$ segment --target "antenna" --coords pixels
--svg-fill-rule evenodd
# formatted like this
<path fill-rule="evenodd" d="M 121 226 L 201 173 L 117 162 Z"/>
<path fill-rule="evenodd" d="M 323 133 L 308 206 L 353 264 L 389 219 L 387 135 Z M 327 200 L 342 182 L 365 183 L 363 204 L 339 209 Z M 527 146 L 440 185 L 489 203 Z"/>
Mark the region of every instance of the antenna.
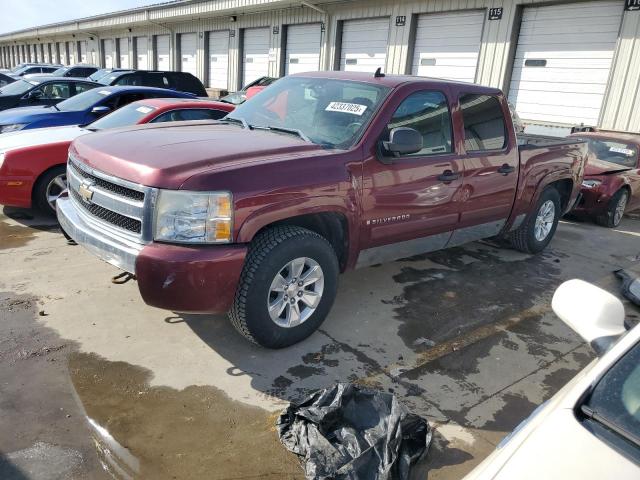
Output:
<path fill-rule="evenodd" d="M 385 77 L 385 74 L 381 72 L 381 67 L 378 67 L 374 74 L 374 78 L 380 78 Z"/>

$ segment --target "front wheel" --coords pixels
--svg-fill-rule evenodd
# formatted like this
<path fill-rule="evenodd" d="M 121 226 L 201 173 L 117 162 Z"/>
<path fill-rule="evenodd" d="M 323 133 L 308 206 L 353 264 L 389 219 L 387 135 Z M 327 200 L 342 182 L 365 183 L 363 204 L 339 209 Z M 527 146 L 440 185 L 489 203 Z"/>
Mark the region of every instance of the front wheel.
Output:
<path fill-rule="evenodd" d="M 512 244 L 516 249 L 526 253 L 538 253 L 544 249 L 549 244 L 555 233 L 559 220 L 561 212 L 561 199 L 557 190 L 552 187 L 548 187 L 542 193 L 537 203 L 535 208 L 527 217 L 521 226 L 510 234 L 509 238 Z"/>
<path fill-rule="evenodd" d="M 314 232 L 300 227 L 284 226 L 269 229 L 259 234 L 253 242 L 247 257 L 229 316 L 232 323 L 241 334 L 251 341 L 267 348 L 281 348 L 297 343 L 312 334 L 321 324 L 331 309 L 337 290 L 338 263 L 335 252 L 326 239 Z"/>
<path fill-rule="evenodd" d="M 44 213 L 51 215 L 55 215 L 56 208 L 55 203 L 61 192 L 67 188 L 66 167 L 62 165 L 51 169 L 42 175 L 38 180 L 34 188 L 33 200 L 37 208 Z"/>
<path fill-rule="evenodd" d="M 612 197 L 604 214 L 596 217 L 596 222 L 601 225 L 610 228 L 614 228 L 618 226 L 622 220 L 629 198 L 629 192 L 625 189 L 621 189 Z"/>

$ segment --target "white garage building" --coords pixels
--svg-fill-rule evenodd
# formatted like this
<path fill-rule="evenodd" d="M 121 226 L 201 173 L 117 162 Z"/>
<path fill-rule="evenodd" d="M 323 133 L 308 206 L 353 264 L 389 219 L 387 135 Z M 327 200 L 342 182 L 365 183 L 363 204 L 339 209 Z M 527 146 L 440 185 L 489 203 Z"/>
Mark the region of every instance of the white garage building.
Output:
<path fill-rule="evenodd" d="M 109 67 L 190 71 L 211 88 L 235 90 L 260 76 L 278 76 L 312 70 L 374 71 L 378 66 L 388 73 L 405 73 L 479 83 L 502 88 L 531 130 L 555 128 L 559 133 L 575 123 L 640 132 L 640 0 L 592 0 L 588 1 L 518 0 L 181 0 L 172 2 L 29 29 L 0 35 L 0 65 L 6 68 L 25 61 L 52 61 L 68 64 L 80 61 L 94 62 Z"/>

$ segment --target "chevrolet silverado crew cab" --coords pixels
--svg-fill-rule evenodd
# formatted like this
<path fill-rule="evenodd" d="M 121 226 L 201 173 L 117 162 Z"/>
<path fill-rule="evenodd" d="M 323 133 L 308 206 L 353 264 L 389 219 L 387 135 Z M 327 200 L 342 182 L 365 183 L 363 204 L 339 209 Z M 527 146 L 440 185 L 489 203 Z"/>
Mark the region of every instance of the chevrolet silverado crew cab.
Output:
<path fill-rule="evenodd" d="M 339 272 L 497 236 L 508 238 L 516 249 L 535 254 L 545 248 L 553 236 L 560 217 L 573 206 L 581 185 L 587 150 L 584 141 L 515 135 L 506 99 L 499 89 L 417 77 L 345 72 L 319 72 L 293 75 L 280 79 L 220 121 L 131 127 L 79 137 L 70 145 L 67 176 L 70 189 L 57 200 L 57 215 L 64 232 L 100 258 L 135 276 L 145 303 L 178 312 L 213 313 L 229 312 L 230 320 L 245 337 L 265 347 L 277 348 L 297 343 L 318 328 L 330 310 L 336 294 Z"/>

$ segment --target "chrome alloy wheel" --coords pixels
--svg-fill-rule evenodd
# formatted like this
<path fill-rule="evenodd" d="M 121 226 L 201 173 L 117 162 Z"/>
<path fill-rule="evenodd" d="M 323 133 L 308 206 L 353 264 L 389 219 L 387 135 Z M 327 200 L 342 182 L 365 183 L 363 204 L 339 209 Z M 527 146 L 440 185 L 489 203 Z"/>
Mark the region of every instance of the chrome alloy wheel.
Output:
<path fill-rule="evenodd" d="M 625 191 L 620 197 L 618 202 L 615 208 L 613 222 L 614 226 L 619 225 L 623 217 L 626 207 L 628 200 L 628 195 Z"/>
<path fill-rule="evenodd" d="M 321 267 L 315 260 L 305 257 L 300 257 L 289 262 L 280 269 L 273 280 L 268 293 L 267 304 L 270 317 L 279 327 L 290 328 L 300 325 L 310 318 L 318 306 L 322 297 L 324 286 L 324 274 Z"/>
<path fill-rule="evenodd" d="M 546 239 L 552 229 L 555 218 L 555 212 L 556 208 L 554 202 L 550 200 L 546 200 L 541 206 L 535 221 L 534 231 L 534 235 L 537 241 L 541 242 Z"/>
<path fill-rule="evenodd" d="M 46 198 L 47 202 L 51 209 L 55 212 L 56 208 L 55 203 L 58 197 L 63 190 L 67 189 L 67 181 L 66 174 L 62 174 L 53 178 L 49 183 L 46 188 Z"/>

